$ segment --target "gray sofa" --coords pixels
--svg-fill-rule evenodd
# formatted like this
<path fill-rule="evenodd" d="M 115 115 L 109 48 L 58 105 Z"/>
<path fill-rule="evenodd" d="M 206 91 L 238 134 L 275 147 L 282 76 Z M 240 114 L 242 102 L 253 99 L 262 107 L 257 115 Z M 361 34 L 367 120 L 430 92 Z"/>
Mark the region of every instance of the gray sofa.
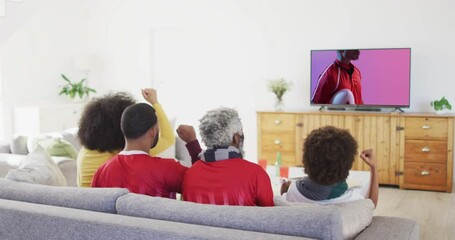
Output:
<path fill-rule="evenodd" d="M 257 207 L 222 206 L 198 204 L 129 193 L 126 189 L 110 188 L 94 188 L 58 187 L 16 182 L 0 178 L 0 239 L 168 239 L 341 239 L 342 226 L 339 209 L 335 206 L 322 206 L 314 207 L 288 206 L 263 208 Z M 370 226 L 363 230 L 355 239 L 419 239 L 419 228 L 417 222 L 407 219 L 375 216 Z"/>

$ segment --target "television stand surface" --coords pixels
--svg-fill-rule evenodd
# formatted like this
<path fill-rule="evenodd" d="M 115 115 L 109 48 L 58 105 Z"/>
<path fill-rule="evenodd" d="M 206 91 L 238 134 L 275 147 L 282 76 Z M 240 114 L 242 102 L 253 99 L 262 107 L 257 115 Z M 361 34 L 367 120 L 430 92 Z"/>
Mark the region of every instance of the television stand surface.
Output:
<path fill-rule="evenodd" d="M 381 112 L 381 109 L 379 108 L 367 108 L 357 107 L 353 109 L 355 110 L 353 111 L 361 111 L 376 112 Z"/>
<path fill-rule="evenodd" d="M 327 111 L 325 110 L 334 111 L 344 111 L 347 109 L 343 107 L 333 107 L 321 106 L 319 109 L 319 111 Z"/>
<path fill-rule="evenodd" d="M 402 108 L 396 107 L 390 112 L 399 112 L 403 113 L 405 111 L 401 109 Z"/>

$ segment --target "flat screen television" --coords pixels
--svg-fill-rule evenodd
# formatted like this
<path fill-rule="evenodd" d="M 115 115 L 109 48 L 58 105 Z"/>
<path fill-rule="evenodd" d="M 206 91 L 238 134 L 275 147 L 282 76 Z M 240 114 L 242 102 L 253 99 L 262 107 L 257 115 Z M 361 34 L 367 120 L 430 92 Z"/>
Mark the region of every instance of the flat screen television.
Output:
<path fill-rule="evenodd" d="M 311 50 L 311 92 L 310 97 L 311 105 L 325 107 L 329 109 L 339 109 L 352 108 L 355 110 L 381 110 L 381 108 L 393 108 L 398 109 L 410 107 L 410 82 L 411 48 L 383 48 L 381 49 L 353 49 L 331 50 Z"/>

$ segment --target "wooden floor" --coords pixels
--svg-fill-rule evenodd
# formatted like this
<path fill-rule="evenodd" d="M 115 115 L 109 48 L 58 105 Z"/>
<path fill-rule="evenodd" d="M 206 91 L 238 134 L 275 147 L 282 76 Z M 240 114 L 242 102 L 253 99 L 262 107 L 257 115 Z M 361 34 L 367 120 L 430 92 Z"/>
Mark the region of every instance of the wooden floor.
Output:
<path fill-rule="evenodd" d="M 449 240 L 455 240 L 455 193 L 450 193 L 410 190 L 401 190 L 395 187 L 385 187 L 381 186 L 380 188 L 378 205 L 375 211 L 374 215 L 403 217 L 413 219 L 419 222 L 420 228 L 420 239 L 424 240 L 428 239 Z"/>

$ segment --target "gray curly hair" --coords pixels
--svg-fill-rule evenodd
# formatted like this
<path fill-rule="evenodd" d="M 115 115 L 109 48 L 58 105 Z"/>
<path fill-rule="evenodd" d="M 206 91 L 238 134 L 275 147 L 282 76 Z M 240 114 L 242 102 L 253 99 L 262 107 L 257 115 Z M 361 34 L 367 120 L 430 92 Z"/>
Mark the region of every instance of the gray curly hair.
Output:
<path fill-rule="evenodd" d="M 199 128 L 201 137 L 203 141 L 207 147 L 225 147 L 230 145 L 232 141 L 233 137 L 236 133 L 243 135 L 242 128 L 242 124 L 239 116 L 237 111 L 231 108 L 222 107 L 208 111 L 200 120 Z"/>

